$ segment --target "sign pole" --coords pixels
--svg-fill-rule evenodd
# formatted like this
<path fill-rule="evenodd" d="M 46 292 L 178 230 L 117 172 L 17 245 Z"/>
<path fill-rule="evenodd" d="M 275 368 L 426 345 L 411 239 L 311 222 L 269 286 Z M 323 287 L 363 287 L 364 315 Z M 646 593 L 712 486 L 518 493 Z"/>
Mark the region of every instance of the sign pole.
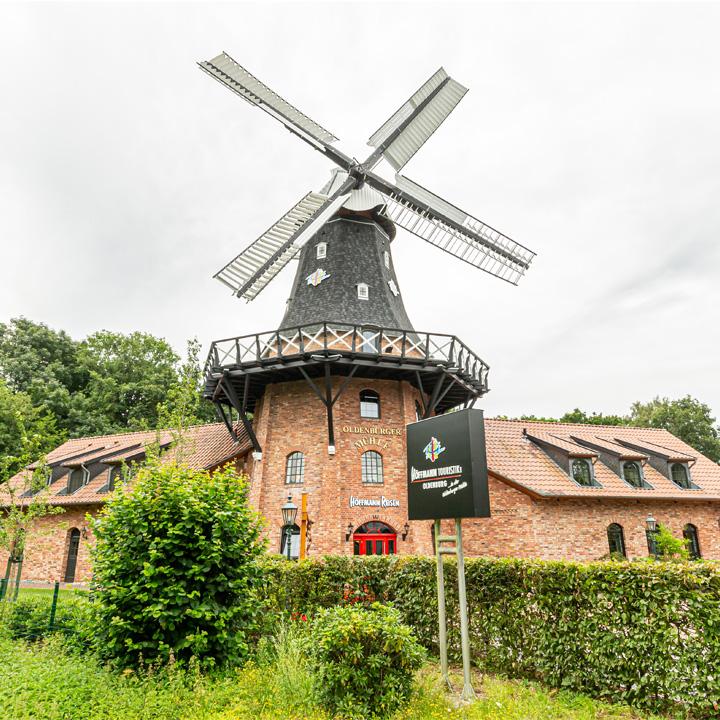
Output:
<path fill-rule="evenodd" d="M 299 560 L 303 560 L 306 556 L 307 523 L 308 518 L 307 505 L 307 492 L 303 492 L 301 495 L 301 512 L 300 535 Z"/>
<path fill-rule="evenodd" d="M 460 610 L 461 637 L 464 683 L 462 695 L 463 700 L 473 700 L 476 696 L 471 683 L 470 662 L 470 647 L 465 577 L 464 558 L 462 540 L 462 531 L 461 518 L 455 519 L 458 578 L 458 590 Z"/>
<path fill-rule="evenodd" d="M 440 520 L 434 520 L 434 532 L 437 572 L 437 585 L 438 607 L 439 631 L 439 646 L 441 670 L 442 676 L 448 687 L 450 687 L 448 671 L 447 636 L 447 630 L 445 600 L 444 571 L 441 548 L 440 531 Z"/>

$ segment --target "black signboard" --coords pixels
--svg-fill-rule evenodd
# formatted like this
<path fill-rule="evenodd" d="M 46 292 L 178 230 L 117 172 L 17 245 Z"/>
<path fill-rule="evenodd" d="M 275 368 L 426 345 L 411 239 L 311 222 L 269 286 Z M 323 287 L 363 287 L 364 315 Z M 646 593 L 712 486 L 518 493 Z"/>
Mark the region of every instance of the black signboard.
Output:
<path fill-rule="evenodd" d="M 490 517 L 488 481 L 483 414 L 482 410 L 467 409 L 438 416 L 407 425 L 408 512 L 410 520 L 480 517 Z"/>

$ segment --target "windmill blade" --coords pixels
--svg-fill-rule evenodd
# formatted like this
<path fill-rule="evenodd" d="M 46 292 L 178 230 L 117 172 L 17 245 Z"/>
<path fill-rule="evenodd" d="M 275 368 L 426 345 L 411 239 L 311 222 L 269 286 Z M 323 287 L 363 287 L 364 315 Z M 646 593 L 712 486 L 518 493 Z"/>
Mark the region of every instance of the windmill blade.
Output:
<path fill-rule="evenodd" d="M 253 300 L 299 251 L 302 247 L 343 204 L 349 196 L 349 190 L 354 181 L 350 180 L 340 187 L 338 191 L 329 197 L 323 194 L 311 192 L 306 195 L 286 214 L 214 276 L 230 288 L 237 297 L 241 297 L 249 301 Z"/>
<path fill-rule="evenodd" d="M 370 185 L 385 195 L 388 201 L 385 213 L 393 222 L 433 245 L 474 266 L 513 284 L 517 284 L 533 260 L 535 253 L 498 231 L 405 177 L 396 174 L 396 186 L 370 172 L 365 179 Z"/>
<path fill-rule="evenodd" d="M 352 160 L 329 145 L 338 139 L 332 134 L 270 89 L 227 54 L 223 52 L 211 60 L 198 63 L 201 69 L 250 103 L 257 106 L 278 120 L 292 132 L 346 168 L 352 164 Z"/>
<path fill-rule="evenodd" d="M 370 137 L 367 144 L 377 149 L 365 164 L 371 169 L 383 155 L 397 172 L 401 169 L 444 121 L 466 93 L 467 89 L 448 76 L 444 69 L 440 68 L 435 74 Z"/>

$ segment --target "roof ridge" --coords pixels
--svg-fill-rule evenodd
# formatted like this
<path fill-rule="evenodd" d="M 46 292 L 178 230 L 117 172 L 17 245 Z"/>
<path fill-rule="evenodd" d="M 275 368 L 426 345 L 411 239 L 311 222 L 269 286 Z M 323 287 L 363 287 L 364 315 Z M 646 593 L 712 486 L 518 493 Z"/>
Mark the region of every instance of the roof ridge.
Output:
<path fill-rule="evenodd" d="M 100 435 L 85 435 L 68 439 L 64 442 L 69 442 L 85 440 L 92 440 L 94 441 L 109 438 L 124 437 L 140 435 L 147 435 L 157 433 L 173 432 L 178 428 L 167 428 L 159 428 L 144 430 L 134 430 L 124 431 Z M 200 423 L 188 426 L 184 429 L 187 430 L 204 427 L 219 426 L 224 426 L 223 422 L 213 422 L 211 423 Z"/>
<path fill-rule="evenodd" d="M 629 424 L 617 425 L 610 425 L 591 423 L 573 423 L 545 420 L 528 420 L 505 418 L 489 417 L 484 420 L 502 423 L 507 423 L 531 425 L 542 425 L 550 427 L 585 427 L 598 428 L 615 429 L 619 428 L 670 432 L 663 428 L 659 428 L 633 425 Z"/>

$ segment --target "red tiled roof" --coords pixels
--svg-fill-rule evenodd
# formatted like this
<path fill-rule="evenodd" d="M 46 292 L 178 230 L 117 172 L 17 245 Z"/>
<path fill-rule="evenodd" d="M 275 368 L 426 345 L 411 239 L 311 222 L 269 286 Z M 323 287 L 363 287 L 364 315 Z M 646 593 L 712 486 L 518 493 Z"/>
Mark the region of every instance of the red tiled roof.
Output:
<path fill-rule="evenodd" d="M 98 492 L 107 484 L 111 465 L 123 458 L 136 456 L 144 447 L 155 443 L 166 446 L 173 441 L 173 435 L 169 430 L 157 431 L 147 431 L 71 439 L 46 455 L 46 463 L 77 467 L 87 462 L 88 466 L 100 464 L 104 469 L 83 486 L 71 495 L 60 494 L 67 488 L 66 475 L 50 485 L 50 502 L 55 505 L 70 505 L 97 504 L 105 501 L 106 495 Z M 184 434 L 182 447 L 176 452 L 171 449 L 163 457 L 166 462 L 176 458 L 185 464 L 198 469 L 210 469 L 248 452 L 252 446 L 242 426 L 235 429 L 239 440 L 236 444 L 223 423 L 214 423 L 189 427 Z M 15 476 L 10 482 L 22 483 L 25 470 Z M 4 503 L 0 497 L 0 506 Z M 35 469 L 33 464 L 28 469 Z"/>
<path fill-rule="evenodd" d="M 647 453 L 641 453 L 603 437 L 586 432 L 582 434 L 578 433 L 571 433 L 571 437 L 578 443 L 592 449 L 612 455 L 623 460 L 644 460 L 648 459 Z"/>
<path fill-rule="evenodd" d="M 491 473 L 536 497 L 561 497 L 720 500 L 720 465 L 705 457 L 664 429 L 617 426 L 606 426 L 485 419 L 488 465 Z M 523 431 L 536 436 L 552 436 L 558 438 L 586 438 L 590 441 L 594 438 L 616 445 L 619 440 L 651 448 L 654 444 L 679 457 L 698 459 L 691 469 L 692 480 L 700 489 L 686 490 L 680 488 L 648 463 L 644 467 L 645 478 L 653 489 L 636 489 L 625 482 L 612 470 L 600 461 L 595 462 L 595 477 L 602 487 L 582 487 L 572 480 L 568 473 L 558 466 L 542 448 L 525 435 Z"/>

